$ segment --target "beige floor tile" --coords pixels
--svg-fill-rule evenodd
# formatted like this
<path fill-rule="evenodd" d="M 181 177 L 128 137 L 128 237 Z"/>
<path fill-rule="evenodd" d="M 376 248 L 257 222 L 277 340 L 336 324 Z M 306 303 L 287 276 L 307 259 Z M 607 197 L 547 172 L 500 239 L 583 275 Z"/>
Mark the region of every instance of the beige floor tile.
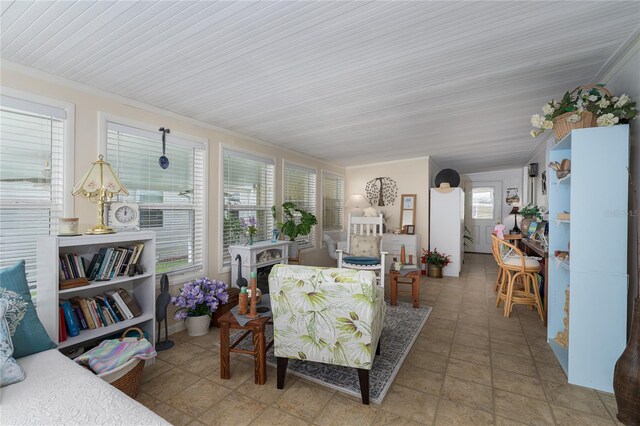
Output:
<path fill-rule="evenodd" d="M 413 347 L 403 364 L 420 367 L 439 373 L 445 374 L 448 360 L 448 354 L 437 353 L 427 350 L 421 350 Z"/>
<path fill-rule="evenodd" d="M 311 423 L 300 418 L 287 413 L 272 406 L 264 410 L 251 424 L 253 426 L 293 426 L 310 425 Z"/>
<path fill-rule="evenodd" d="M 508 355 L 515 356 L 523 357 L 531 360 L 532 356 L 528 346 L 526 342 L 520 343 L 509 342 L 509 341 L 496 340 L 492 338 L 491 341 L 491 349 L 492 351 Z"/>
<path fill-rule="evenodd" d="M 173 365 L 158 359 L 156 359 L 153 365 L 145 365 L 143 372 L 142 382 L 145 383 L 154 378 L 170 370 L 174 367 Z"/>
<path fill-rule="evenodd" d="M 392 385 L 380 407 L 384 410 L 394 414 L 422 424 L 430 424 L 434 421 L 438 398 L 400 385 Z"/>
<path fill-rule="evenodd" d="M 580 411 L 597 416 L 606 417 L 609 415 L 606 408 L 594 390 L 584 388 L 566 383 L 543 382 L 544 388 L 550 403 Z"/>
<path fill-rule="evenodd" d="M 516 357 L 495 352 L 492 352 L 492 368 L 513 372 L 530 376 L 537 377 L 537 372 L 533 360 L 520 357 Z"/>
<path fill-rule="evenodd" d="M 444 355 L 448 355 L 450 351 L 451 345 L 451 341 L 447 339 L 442 339 L 440 338 L 419 336 L 413 344 L 412 351 L 416 350 L 422 352 L 426 352 L 426 351 L 438 353 Z"/>
<path fill-rule="evenodd" d="M 193 420 L 186 425 L 188 426 L 206 426 L 206 424 L 201 422 L 197 420 Z"/>
<path fill-rule="evenodd" d="M 277 399 L 273 405 L 280 410 L 304 419 L 311 423 L 315 418 L 323 409 L 332 396 L 332 393 L 325 390 L 320 386 L 304 380 L 298 380 Z"/>
<path fill-rule="evenodd" d="M 456 334 L 454 339 L 454 343 L 472 347 L 480 349 L 489 349 L 489 339 L 487 336 L 483 336 L 461 332 L 456 331 Z"/>
<path fill-rule="evenodd" d="M 519 374 L 498 369 L 493 369 L 493 386 L 498 389 L 542 400 L 546 400 L 543 386 L 538 378 Z"/>
<path fill-rule="evenodd" d="M 605 418 L 592 415 L 553 404 L 551 404 L 552 409 L 556 420 L 556 424 L 562 426 L 572 426 L 576 425 L 585 426 L 611 426 L 615 424 L 611 418 Z"/>
<path fill-rule="evenodd" d="M 168 404 L 160 403 L 154 407 L 153 411 L 160 416 L 170 423 L 175 426 L 181 426 L 189 424 L 193 419 L 191 416 L 179 410 Z"/>
<path fill-rule="evenodd" d="M 563 383 L 567 383 L 567 377 L 559 363 L 560 362 L 555 361 L 554 363 L 550 364 L 535 362 L 536 367 L 540 376 L 541 380 L 551 382 Z"/>
<path fill-rule="evenodd" d="M 450 376 L 446 376 L 442 395 L 453 402 L 469 406 L 482 410 L 492 411 L 492 388 L 465 380 L 461 380 Z"/>
<path fill-rule="evenodd" d="M 253 380 L 247 380 L 240 385 L 236 390 L 237 393 L 250 397 L 264 404 L 270 405 L 287 390 L 288 390 L 297 379 L 297 376 L 289 373 L 285 379 L 285 385 L 284 389 L 280 390 L 276 388 L 277 379 L 276 374 L 276 369 L 268 366 L 267 371 L 267 383 L 264 385 L 256 385 Z"/>
<path fill-rule="evenodd" d="M 144 392 L 139 392 L 137 398 L 136 396 L 136 401 L 140 403 L 150 409 L 153 409 L 153 407 L 162 402 Z"/>
<path fill-rule="evenodd" d="M 194 384 L 168 398 L 167 402 L 175 408 L 188 413 L 197 418 L 214 405 L 218 401 L 223 398 L 231 392 L 231 390 L 220 385 L 213 383 L 203 378 Z"/>
<path fill-rule="evenodd" d="M 491 368 L 487 366 L 451 358 L 448 367 L 446 375 L 457 378 L 470 381 L 491 387 L 492 378 L 491 377 Z"/>
<path fill-rule="evenodd" d="M 537 400 L 508 392 L 497 390 L 495 392 L 495 405 L 496 415 L 527 424 L 532 425 L 553 425 L 554 423 L 550 408 L 546 402 Z"/>
<path fill-rule="evenodd" d="M 146 393 L 155 398 L 165 402 L 171 397 L 185 389 L 201 379 L 200 377 L 177 367 L 157 377 L 142 385 L 141 390 Z"/>
<path fill-rule="evenodd" d="M 433 395 L 440 396 L 442 385 L 444 381 L 444 373 L 439 373 L 415 366 L 407 365 L 403 365 L 399 371 L 393 383 Z"/>
<path fill-rule="evenodd" d="M 220 370 L 217 370 L 215 374 L 210 378 L 213 382 L 231 389 L 236 389 L 246 381 L 250 381 L 251 383 L 255 383 L 254 370 L 253 364 L 250 359 L 244 359 L 244 357 L 232 357 L 230 363 L 230 379 L 222 379 L 220 376 Z"/>
<path fill-rule="evenodd" d="M 460 426 L 464 426 L 493 425 L 493 415 L 487 412 L 472 408 L 459 404 L 455 403 L 443 398 L 439 402 L 435 425 L 438 426 L 449 426 L 453 425 Z"/>
<path fill-rule="evenodd" d="M 179 367 L 190 372 L 206 378 L 213 379 L 214 375 L 219 375 L 218 371 L 220 366 L 220 357 L 219 353 L 210 350 L 206 350 L 195 354 L 191 359 L 179 365 Z"/>
<path fill-rule="evenodd" d="M 158 353 L 158 359 L 176 366 L 188 361 L 193 358 L 197 354 L 205 351 L 205 349 L 187 342 L 183 342 L 175 346 L 169 350 Z"/>
<path fill-rule="evenodd" d="M 460 321 L 456 330 L 456 331 L 462 333 L 478 335 L 482 336 L 487 337 L 489 336 L 489 332 L 487 324 L 481 324 L 477 322 L 468 323 Z"/>
<path fill-rule="evenodd" d="M 404 417 L 399 416 L 387 411 L 383 410 L 379 410 L 378 414 L 374 421 L 374 425 L 387 426 L 415 426 L 420 424 Z"/>
<path fill-rule="evenodd" d="M 500 329 L 493 329 L 490 333 L 493 340 L 505 341 L 526 346 L 527 342 L 526 341 L 525 336 L 522 331 L 507 331 Z"/>
<path fill-rule="evenodd" d="M 549 364 L 558 363 L 558 360 L 551 348 L 548 346 L 544 348 L 531 349 L 532 356 L 536 361 Z"/>
<path fill-rule="evenodd" d="M 219 348 L 220 337 L 219 328 L 212 326 L 208 333 L 202 336 L 195 337 L 191 338 L 188 342 L 195 345 L 209 350 L 213 350 L 217 352 Z"/>
<path fill-rule="evenodd" d="M 233 392 L 222 399 L 215 401 L 215 405 L 200 416 L 199 421 L 210 426 L 240 426 L 247 425 L 260 415 L 264 411 L 267 406 L 249 397 Z"/>
<path fill-rule="evenodd" d="M 514 420 L 505 418 L 500 416 L 496 416 L 496 423 L 495 421 L 496 426 L 519 426 L 526 425 L 526 423 L 519 422 Z"/>
<path fill-rule="evenodd" d="M 601 400 L 604 404 L 613 419 L 617 420 L 616 416 L 618 411 L 617 407 L 617 403 L 614 394 L 596 391 Z"/>
<path fill-rule="evenodd" d="M 453 344 L 451 352 L 451 358 L 452 358 L 484 365 L 489 366 L 491 365 L 491 358 L 489 350 L 480 349 L 467 346 L 460 344 Z"/>
<path fill-rule="evenodd" d="M 374 404 L 370 405 L 365 405 L 360 402 L 354 401 L 343 397 L 344 394 L 336 393 L 329 402 L 316 418 L 314 422 L 315 425 L 324 426 L 356 425 L 361 426 L 366 426 L 374 424 L 374 420 L 377 415 L 379 410 L 378 406 Z"/>

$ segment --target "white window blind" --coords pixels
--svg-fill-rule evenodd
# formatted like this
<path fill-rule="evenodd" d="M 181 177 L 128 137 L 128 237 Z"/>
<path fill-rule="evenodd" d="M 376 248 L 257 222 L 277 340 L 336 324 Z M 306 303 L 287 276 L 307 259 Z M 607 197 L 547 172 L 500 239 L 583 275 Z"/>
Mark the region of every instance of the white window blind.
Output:
<path fill-rule="evenodd" d="M 240 226 L 240 218 L 256 217 L 258 226 L 258 232 L 254 240 L 259 241 L 270 239 L 274 223 L 271 211 L 274 201 L 274 180 L 275 164 L 273 159 L 265 158 L 248 154 L 225 149 L 223 155 L 224 206 L 223 219 L 223 266 L 229 266 L 231 261 L 228 249 L 230 245 L 239 244 L 243 239 L 242 230 Z"/>
<path fill-rule="evenodd" d="M 300 209 L 316 215 L 316 170 L 296 165 L 285 163 L 284 170 L 284 201 L 293 202 Z M 296 241 L 299 248 L 306 248 L 313 247 L 315 242 L 315 225 L 310 234 L 305 236 L 297 236 Z"/>
<path fill-rule="evenodd" d="M 167 134 L 166 155 L 171 163 L 167 169 L 162 169 L 157 161 L 162 154 L 161 133 L 148 131 L 107 121 L 107 160 L 112 166 L 129 192 L 129 196 L 120 199 L 140 204 L 140 228 L 156 231 L 156 270 L 157 274 L 173 272 L 179 273 L 200 271 L 203 267 L 204 237 L 204 203 L 205 145 L 199 142 L 182 139 Z"/>
<path fill-rule="evenodd" d="M 64 130 L 66 110 L 2 95 L 0 109 L 0 268 L 11 266 L 19 260 L 25 259 L 27 279 L 35 299 L 36 282 L 37 238 L 42 235 L 57 235 L 58 219 L 63 215 L 63 150 L 65 137 Z"/>
<path fill-rule="evenodd" d="M 322 175 L 323 207 L 323 231 L 336 230 L 342 230 L 344 211 L 344 177 L 323 171 Z"/>

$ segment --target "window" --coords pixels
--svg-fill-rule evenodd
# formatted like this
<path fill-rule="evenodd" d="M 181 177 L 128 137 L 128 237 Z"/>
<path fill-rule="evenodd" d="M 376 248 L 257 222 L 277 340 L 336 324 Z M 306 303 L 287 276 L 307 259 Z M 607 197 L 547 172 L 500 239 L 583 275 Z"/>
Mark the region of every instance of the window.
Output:
<path fill-rule="evenodd" d="M 64 162 L 63 149 L 65 141 L 68 137 L 65 133 L 66 110 L 7 96 L 2 96 L 0 110 L 0 268 L 11 266 L 21 259 L 25 260 L 28 283 L 35 299 L 37 264 L 37 240 L 40 235 L 57 235 L 58 220 L 63 214 L 64 185 L 63 172 Z"/>
<path fill-rule="evenodd" d="M 225 149 L 223 155 L 224 208 L 223 215 L 223 266 L 229 266 L 231 261 L 228 249 L 230 245 L 238 244 L 243 240 L 242 230 L 240 226 L 240 218 L 256 217 L 258 226 L 258 232 L 255 238 L 258 241 L 270 239 L 274 223 L 271 208 L 274 204 L 274 177 L 275 161 L 271 159 Z"/>
<path fill-rule="evenodd" d="M 315 169 L 311 169 L 287 163 L 285 163 L 284 170 L 284 191 L 283 198 L 285 202 L 287 201 L 295 203 L 298 208 L 306 211 L 315 215 L 316 213 L 316 173 Z M 310 234 L 305 236 L 299 236 L 296 240 L 299 248 L 306 248 L 313 247 L 315 242 L 315 225 Z"/>
<path fill-rule="evenodd" d="M 474 187 L 472 190 L 472 219 L 494 219 L 494 187 Z"/>
<path fill-rule="evenodd" d="M 344 211 L 344 177 L 324 171 L 322 172 L 323 210 L 323 231 L 336 230 L 342 230 Z"/>
<path fill-rule="evenodd" d="M 171 134 L 167 134 L 166 153 L 171 165 L 166 169 L 162 169 L 157 162 L 162 152 L 161 133 L 155 132 L 107 121 L 107 159 L 129 192 L 129 196 L 119 198 L 140 204 L 140 224 L 141 228 L 154 230 L 156 234 L 156 273 L 183 272 L 195 272 L 203 269 L 204 249 L 204 184 L 206 149 L 204 143 L 178 138 Z"/>

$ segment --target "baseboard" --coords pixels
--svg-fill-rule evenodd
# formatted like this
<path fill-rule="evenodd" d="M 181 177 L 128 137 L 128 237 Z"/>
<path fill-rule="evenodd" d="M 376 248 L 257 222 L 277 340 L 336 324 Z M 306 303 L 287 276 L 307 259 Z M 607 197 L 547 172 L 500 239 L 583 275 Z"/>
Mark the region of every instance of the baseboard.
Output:
<path fill-rule="evenodd" d="M 168 327 L 169 331 L 169 335 L 171 335 L 179 332 L 186 329 L 185 322 L 186 321 L 180 321 Z"/>

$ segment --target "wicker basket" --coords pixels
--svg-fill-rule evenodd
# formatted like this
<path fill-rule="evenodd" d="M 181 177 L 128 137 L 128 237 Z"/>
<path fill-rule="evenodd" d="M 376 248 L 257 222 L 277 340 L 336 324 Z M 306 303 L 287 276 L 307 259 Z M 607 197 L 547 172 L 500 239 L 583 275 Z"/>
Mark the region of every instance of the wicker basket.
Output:
<path fill-rule="evenodd" d="M 553 129 L 556 140 L 559 141 L 567 135 L 571 130 L 576 129 L 596 127 L 597 125 L 597 118 L 592 112 L 584 111 L 581 116 L 581 120 L 574 122 L 567 122 L 567 118 L 574 114 L 574 112 L 568 112 L 556 117 L 553 121 Z M 584 85 L 578 87 L 571 92 L 572 94 L 581 89 L 589 91 L 587 90 L 595 89 L 611 97 L 612 93 L 605 88 L 597 85 Z"/>
<path fill-rule="evenodd" d="M 134 358 L 118 368 L 97 376 L 109 383 L 130 397 L 135 399 L 139 393 L 145 361 L 141 359 Z M 139 328 L 133 327 L 124 331 L 119 340 L 123 340 L 128 332 L 133 331 L 137 331 L 139 334 L 138 340 L 142 340 L 143 332 Z"/>

